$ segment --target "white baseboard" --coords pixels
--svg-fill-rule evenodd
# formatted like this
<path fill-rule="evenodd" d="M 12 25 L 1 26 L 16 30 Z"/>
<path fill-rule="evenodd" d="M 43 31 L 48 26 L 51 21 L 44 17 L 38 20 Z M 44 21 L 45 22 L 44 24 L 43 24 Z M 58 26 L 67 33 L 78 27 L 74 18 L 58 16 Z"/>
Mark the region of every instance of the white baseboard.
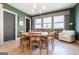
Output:
<path fill-rule="evenodd" d="M 20 42 L 20 38 L 17 38 L 16 41 L 16 45 L 19 46 Z"/>

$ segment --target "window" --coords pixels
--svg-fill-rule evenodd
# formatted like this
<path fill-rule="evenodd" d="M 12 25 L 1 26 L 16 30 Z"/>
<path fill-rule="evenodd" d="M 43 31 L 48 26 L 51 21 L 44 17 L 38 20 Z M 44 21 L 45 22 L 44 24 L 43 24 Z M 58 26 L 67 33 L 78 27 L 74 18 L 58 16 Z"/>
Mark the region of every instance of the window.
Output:
<path fill-rule="evenodd" d="M 35 19 L 35 29 L 39 29 L 43 27 L 41 26 L 42 24 L 42 19 L 41 18 L 39 19 Z"/>
<path fill-rule="evenodd" d="M 54 16 L 53 21 L 53 29 L 64 29 L 64 15 L 62 16 Z"/>
<path fill-rule="evenodd" d="M 52 17 L 48 17 L 41 19 L 42 18 L 36 19 L 35 20 L 35 29 L 51 29 L 52 27 Z"/>
<path fill-rule="evenodd" d="M 43 18 L 43 28 L 47 29 L 51 29 L 52 27 L 52 18 L 50 17 L 46 17 L 48 18 Z"/>

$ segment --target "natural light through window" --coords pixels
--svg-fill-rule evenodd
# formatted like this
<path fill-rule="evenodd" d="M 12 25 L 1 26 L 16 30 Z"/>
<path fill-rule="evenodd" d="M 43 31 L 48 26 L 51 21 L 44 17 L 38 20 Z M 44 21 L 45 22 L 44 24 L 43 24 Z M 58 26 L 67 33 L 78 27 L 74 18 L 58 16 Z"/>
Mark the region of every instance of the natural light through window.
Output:
<path fill-rule="evenodd" d="M 43 27 L 41 26 L 42 22 L 42 19 L 41 18 L 39 19 L 35 19 L 35 29 L 39 29 Z"/>
<path fill-rule="evenodd" d="M 52 17 L 45 17 L 47 18 L 43 18 L 43 28 L 47 29 L 51 29 L 52 27 Z"/>
<path fill-rule="evenodd" d="M 54 16 L 53 19 L 53 29 L 64 29 L 64 15 L 60 16 Z"/>

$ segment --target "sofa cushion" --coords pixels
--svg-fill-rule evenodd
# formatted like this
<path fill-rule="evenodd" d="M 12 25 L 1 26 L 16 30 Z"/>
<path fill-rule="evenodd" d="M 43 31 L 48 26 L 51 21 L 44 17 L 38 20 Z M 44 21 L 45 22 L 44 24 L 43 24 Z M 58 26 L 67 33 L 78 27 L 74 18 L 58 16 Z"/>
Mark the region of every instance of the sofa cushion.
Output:
<path fill-rule="evenodd" d="M 75 35 L 75 31 L 73 30 L 63 30 L 62 34 L 63 33 L 64 34 Z"/>

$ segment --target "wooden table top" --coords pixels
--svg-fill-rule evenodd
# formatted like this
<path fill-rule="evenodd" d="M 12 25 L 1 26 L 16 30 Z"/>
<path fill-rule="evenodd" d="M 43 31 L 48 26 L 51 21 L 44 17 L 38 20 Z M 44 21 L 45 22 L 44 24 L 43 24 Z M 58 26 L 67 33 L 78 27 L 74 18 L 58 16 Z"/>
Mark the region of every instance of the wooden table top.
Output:
<path fill-rule="evenodd" d="M 35 35 L 41 34 L 39 35 L 44 36 L 49 35 L 48 32 L 22 32 L 22 35 L 31 36 L 29 35 L 34 35 L 37 34 Z"/>

